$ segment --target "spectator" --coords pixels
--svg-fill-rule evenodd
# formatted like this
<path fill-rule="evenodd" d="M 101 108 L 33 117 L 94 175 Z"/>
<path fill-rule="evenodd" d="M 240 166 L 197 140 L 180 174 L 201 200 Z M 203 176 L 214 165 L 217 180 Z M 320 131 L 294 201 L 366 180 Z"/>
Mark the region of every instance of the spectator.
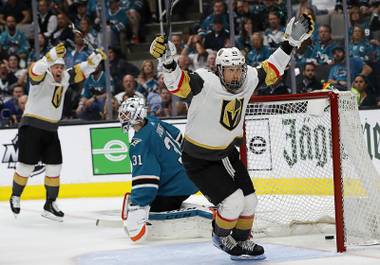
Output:
<path fill-rule="evenodd" d="M 147 96 L 149 92 L 154 90 L 157 86 L 157 81 L 155 80 L 155 76 L 154 65 L 152 60 L 144 60 L 142 66 L 140 70 L 140 74 L 138 78 L 139 87 L 138 92 L 142 93 L 145 97 Z"/>
<path fill-rule="evenodd" d="M 359 107 L 372 107 L 376 106 L 376 98 L 375 96 L 369 88 L 368 86 L 368 82 L 366 81 L 366 77 L 362 75 L 357 75 L 359 76 L 356 76 L 353 82 L 351 91 L 357 96 L 357 100 Z"/>
<path fill-rule="evenodd" d="M 312 4 L 312 1 L 306 0 L 300 0 L 299 3 L 299 5 L 295 13 L 296 13 L 296 17 L 298 17 L 305 13 L 308 13 L 308 10 L 310 10 L 314 13 L 312 14 L 317 14 L 318 12 L 318 10 L 316 6 Z"/>
<path fill-rule="evenodd" d="M 16 21 L 15 17 L 11 16 L 7 16 L 6 19 L 6 30 L 1 33 L 0 38 L 0 45 L 3 51 L 4 51 L 9 55 L 15 53 L 19 55 L 21 59 L 26 59 L 27 57 L 28 51 L 30 47 L 26 37 L 24 33 L 16 29 Z"/>
<path fill-rule="evenodd" d="M 240 34 L 236 37 L 235 38 L 235 46 L 240 50 L 245 52 L 245 54 L 249 54 L 247 53 L 252 49 L 251 38 L 251 37 L 253 33 L 253 23 L 251 19 L 249 18 L 243 18 L 242 23 L 240 27 Z"/>
<path fill-rule="evenodd" d="M 302 75 L 298 75 L 296 81 L 296 85 L 297 93 L 308 93 L 315 90 L 319 90 L 323 88 L 322 87 L 321 81 L 316 78 L 316 66 L 312 63 L 308 62 L 310 63 L 306 63 L 303 70 Z"/>
<path fill-rule="evenodd" d="M 268 14 L 271 12 L 275 12 L 278 16 L 280 19 L 280 23 L 283 27 L 286 23 L 287 15 L 286 1 L 269 0 L 265 0 L 264 2 L 263 0 L 264 5 L 261 5 L 258 10 L 255 11 L 255 16 L 254 16 L 259 23 L 260 21 L 260 30 L 263 31 L 267 28 L 269 27 L 268 18 Z"/>
<path fill-rule="evenodd" d="M 307 61 L 312 61 L 316 64 L 318 65 L 327 64 L 331 64 L 333 61 L 333 49 L 337 47 L 337 44 L 332 40 L 331 35 L 331 30 L 330 26 L 326 25 L 321 25 L 318 32 L 319 39 L 312 47 L 311 51 L 306 51 L 306 52 L 305 56 Z"/>
<path fill-rule="evenodd" d="M 117 99 L 114 97 L 112 97 L 112 109 L 111 120 L 117 120 L 118 118 L 118 113 L 119 105 Z M 107 112 L 108 108 L 107 107 L 105 103 L 103 113 L 101 114 L 102 118 L 103 119 L 107 119 Z"/>
<path fill-rule="evenodd" d="M 259 65 L 262 61 L 266 60 L 271 55 L 271 51 L 268 46 L 264 45 L 264 42 L 262 34 L 258 32 L 257 32 L 252 35 L 251 41 L 252 39 L 252 50 L 248 53 L 247 58 L 247 64 L 255 67 Z"/>
<path fill-rule="evenodd" d="M 123 91 L 122 79 L 125 75 L 129 74 L 137 78 L 140 72 L 140 71 L 137 66 L 126 61 L 125 59 L 121 58 L 121 52 L 118 48 L 114 47 L 109 47 L 109 54 L 108 59 L 109 57 L 110 72 L 115 84 L 115 93 L 119 93 L 119 92 Z"/>
<path fill-rule="evenodd" d="M 351 36 L 353 35 L 354 27 L 358 26 L 359 27 L 362 29 L 363 29 L 363 34 L 365 38 L 369 38 L 371 33 L 370 31 L 369 22 L 368 20 L 362 18 L 362 15 L 359 8 L 360 7 L 354 6 L 350 9 L 349 15 L 350 17 L 350 25 L 349 32 L 349 36 Z"/>
<path fill-rule="evenodd" d="M 215 73 L 216 71 L 216 66 L 215 62 L 216 58 L 216 51 L 210 51 L 209 53 L 208 51 L 207 64 L 206 68 L 210 71 Z"/>
<path fill-rule="evenodd" d="M 104 68 L 103 64 L 99 64 L 95 71 L 85 80 L 80 101 L 78 107 L 76 111 L 78 117 L 84 120 L 99 120 L 102 118 L 102 114 L 104 110 L 104 106 L 106 97 L 106 81 L 105 74 L 103 68 Z"/>
<path fill-rule="evenodd" d="M 75 47 L 74 40 L 74 34 L 72 29 L 68 27 L 69 23 L 68 19 L 65 13 L 59 13 L 57 16 L 57 26 L 56 30 L 52 33 L 51 38 L 51 44 L 54 46 L 61 42 L 65 42 L 65 46 L 74 48 Z"/>
<path fill-rule="evenodd" d="M 213 13 L 207 17 L 206 18 L 205 20 L 201 22 L 201 26 L 202 30 L 206 32 L 213 29 L 213 25 L 215 22 L 215 17 L 218 16 L 220 21 L 223 25 L 225 29 L 229 29 L 229 18 L 225 10 L 225 5 L 223 1 L 221 0 L 214 0 L 213 7 Z"/>
<path fill-rule="evenodd" d="M 215 16 L 213 22 L 212 30 L 207 32 L 206 36 L 205 37 L 204 47 L 207 49 L 211 49 L 217 51 L 225 46 L 227 38 L 228 40 L 229 38 L 229 34 L 228 30 L 226 30 L 222 22 L 222 17 L 220 16 Z"/>
<path fill-rule="evenodd" d="M 19 82 L 23 84 L 26 77 L 27 71 L 26 69 L 21 69 L 19 64 L 20 60 L 19 56 L 16 54 L 11 54 L 8 58 L 8 64 L 7 66 L 9 71 L 12 72 L 19 81 L 21 80 L 21 82 Z"/>
<path fill-rule="evenodd" d="M 98 47 L 99 45 L 96 31 L 92 28 L 91 27 L 90 20 L 87 18 L 82 18 L 80 22 L 80 26 L 79 28 L 83 35 L 83 38 L 86 38 L 94 47 Z M 90 48 L 89 46 L 88 48 Z"/>
<path fill-rule="evenodd" d="M 161 74 L 158 79 L 157 82 L 157 86 L 153 91 L 149 92 L 148 96 L 147 97 L 147 103 L 148 113 L 149 115 L 158 116 L 158 114 L 157 114 L 161 107 L 161 98 L 160 93 L 163 88 L 166 88 L 163 78 L 163 74 Z"/>
<path fill-rule="evenodd" d="M 38 5 L 38 11 L 39 9 L 38 18 L 39 32 L 45 35 L 45 37 L 50 38 L 50 37 L 57 28 L 57 18 L 55 14 L 53 14 L 52 10 L 49 9 L 48 5 L 47 0 L 39 0 Z"/>
<path fill-rule="evenodd" d="M 74 36 L 75 36 L 74 40 L 75 48 L 70 51 L 68 51 L 68 53 L 66 57 L 66 62 L 67 68 L 73 67 L 75 65 L 87 60 L 87 56 L 88 57 L 90 53 L 85 44 L 81 33 L 75 33 Z"/>
<path fill-rule="evenodd" d="M 1 98 L 4 102 L 5 101 L 10 98 L 12 93 L 11 89 L 12 85 L 17 83 L 18 80 L 17 79 L 13 73 L 8 70 L 7 64 L 8 63 L 2 62 L 0 64 L 0 100 Z"/>
<path fill-rule="evenodd" d="M 196 49 L 196 53 L 189 54 L 188 56 L 190 59 L 193 66 L 193 69 L 196 70 L 200 68 L 205 68 L 207 65 L 207 61 L 208 53 L 201 42 L 197 42 L 195 45 Z"/>
<path fill-rule="evenodd" d="M 188 70 L 193 70 L 193 68 L 191 64 L 191 61 L 188 55 L 185 55 L 183 54 L 179 56 L 178 61 L 178 66 L 179 66 L 181 70 L 185 70 L 190 71 Z"/>
<path fill-rule="evenodd" d="M 161 104 L 161 106 L 159 110 L 157 111 L 156 115 L 159 117 L 170 117 L 175 115 L 173 115 L 172 104 L 172 96 L 170 92 L 169 92 L 167 88 L 162 88 L 160 92 Z"/>
<path fill-rule="evenodd" d="M 243 24 L 245 20 L 250 19 L 252 18 L 252 14 L 250 10 L 249 4 L 247 0 L 238 0 L 236 3 L 236 14 L 234 22 L 235 26 L 235 34 L 238 34 L 241 30 L 239 29 L 243 28 Z M 257 26 L 254 31 L 258 31 L 258 30 Z"/>
<path fill-rule="evenodd" d="M 369 57 L 373 48 L 372 47 L 369 43 L 367 39 L 365 39 L 364 33 L 363 29 L 359 26 L 354 26 L 352 34 L 352 39 L 349 45 L 350 56 L 352 57 L 356 57 L 360 58 L 363 62 L 367 62 L 369 59 Z"/>
<path fill-rule="evenodd" d="M 48 41 L 45 35 L 41 33 L 38 34 L 39 48 L 39 56 L 37 56 L 37 54 L 34 49 L 34 46 L 31 52 L 29 54 L 28 62 L 31 63 L 36 61 L 40 59 L 49 51 L 50 47 L 48 44 Z"/>
<path fill-rule="evenodd" d="M 71 9 L 69 13 L 69 17 L 76 27 L 79 28 L 81 19 L 88 17 L 87 6 L 87 0 L 74 0 L 74 1 L 71 6 Z"/>
<path fill-rule="evenodd" d="M 31 14 L 24 0 L 7 0 L 3 7 L 1 8 L 0 15 L 0 25 L 6 25 L 6 17 L 10 16 L 14 18 L 16 24 L 27 24 L 31 22 Z"/>
<path fill-rule="evenodd" d="M 128 18 L 130 22 L 132 31 L 132 34 L 131 43 L 136 44 L 140 43 L 139 33 L 141 20 L 145 7 L 144 1 L 140 0 L 135 0 L 133 1 L 127 1 L 127 4 L 128 3 L 126 7 Z"/>
<path fill-rule="evenodd" d="M 12 93 L 12 98 L 11 98 L 4 103 L 4 109 L 5 109 L 9 112 L 10 124 L 8 125 L 13 125 L 17 124 L 20 120 L 24 110 L 25 105 L 21 105 L 19 104 L 23 101 L 19 102 L 19 98 L 24 95 L 24 91 L 22 86 L 15 85 L 12 89 L 11 87 Z"/>
<path fill-rule="evenodd" d="M 264 45 L 269 46 L 272 52 L 278 48 L 282 41 L 282 38 L 285 31 L 285 28 L 281 26 L 280 22 L 280 18 L 278 14 L 276 12 L 273 11 L 269 12 L 268 17 L 269 28 L 267 28 L 264 32 Z"/>
<path fill-rule="evenodd" d="M 133 75 L 127 74 L 123 77 L 123 89 L 125 90 L 115 95 L 115 97 L 117 100 L 119 105 L 128 98 L 133 97 L 139 97 L 144 98 L 144 95 L 137 91 L 137 83 Z"/>
<path fill-rule="evenodd" d="M 341 47 L 337 47 L 333 50 L 334 64 L 330 70 L 329 76 L 328 78 L 330 83 L 334 85 L 334 87 L 340 90 L 347 90 L 347 72 L 345 60 L 345 50 Z M 355 79 L 353 78 L 360 74 L 367 76 L 372 72 L 372 68 L 367 65 L 359 58 L 354 57 L 350 59 L 350 63 L 351 79 Z"/>
<path fill-rule="evenodd" d="M 126 12 L 120 6 L 120 1 L 118 0 L 110 0 L 109 3 L 108 18 L 111 29 L 111 46 L 120 46 L 120 34 L 124 34 L 129 25 L 129 23 L 128 16 L 126 16 Z"/>
<path fill-rule="evenodd" d="M 177 53 L 177 54 L 181 54 L 182 51 L 184 47 L 183 44 L 182 36 L 179 34 L 173 34 L 171 37 L 171 42 L 175 45 Z"/>

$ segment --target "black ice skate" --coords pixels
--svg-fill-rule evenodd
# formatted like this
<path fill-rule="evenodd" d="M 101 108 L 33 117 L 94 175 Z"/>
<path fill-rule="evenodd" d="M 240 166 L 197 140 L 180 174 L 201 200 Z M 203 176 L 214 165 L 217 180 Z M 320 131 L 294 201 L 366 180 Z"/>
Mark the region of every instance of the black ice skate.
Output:
<path fill-rule="evenodd" d="M 56 221 L 63 222 L 64 213 L 59 209 L 55 201 L 56 200 L 47 200 L 44 206 L 44 210 L 41 215 L 42 216 L 49 219 Z"/>
<path fill-rule="evenodd" d="M 243 254 L 239 256 L 232 256 L 231 254 L 231 259 L 236 260 L 261 260 L 266 258 L 264 254 L 264 248 L 261 246 L 255 243 L 251 240 L 247 240 L 243 241 L 237 241 L 238 246 L 240 246 L 242 250 Z"/>
<path fill-rule="evenodd" d="M 17 218 L 17 217 L 20 212 L 20 197 L 18 196 L 14 196 L 12 195 L 10 199 L 10 207 L 16 218 Z"/>
<path fill-rule="evenodd" d="M 238 245 L 237 241 L 231 236 L 220 237 L 213 233 L 212 234 L 212 239 L 214 246 L 222 250 L 232 256 L 230 257 L 238 257 L 243 254 L 242 248 Z"/>

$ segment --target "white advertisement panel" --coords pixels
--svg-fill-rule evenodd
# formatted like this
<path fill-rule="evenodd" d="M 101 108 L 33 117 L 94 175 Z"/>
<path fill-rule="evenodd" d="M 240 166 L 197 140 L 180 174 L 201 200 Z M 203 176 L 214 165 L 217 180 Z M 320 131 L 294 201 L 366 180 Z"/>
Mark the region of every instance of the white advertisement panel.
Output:
<path fill-rule="evenodd" d="M 114 182 L 131 180 L 130 169 L 130 163 L 128 155 L 128 143 L 127 136 L 122 133 L 119 123 L 111 123 L 80 125 L 66 125 L 60 126 L 58 131 L 61 143 L 63 158 L 63 163 L 61 175 L 61 184 L 84 183 Z M 11 186 L 18 154 L 17 145 L 17 129 L 0 129 L 0 186 Z M 44 165 L 37 165 L 32 177 L 28 180 L 28 185 L 44 184 Z M 182 130 L 185 128 L 185 120 L 167 120 L 167 122 L 172 123 Z"/>

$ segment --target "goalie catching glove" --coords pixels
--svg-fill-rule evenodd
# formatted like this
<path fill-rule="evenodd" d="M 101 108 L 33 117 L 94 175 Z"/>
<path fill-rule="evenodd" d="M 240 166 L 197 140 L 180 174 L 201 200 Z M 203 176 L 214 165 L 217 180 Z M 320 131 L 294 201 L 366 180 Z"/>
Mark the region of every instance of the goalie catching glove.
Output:
<path fill-rule="evenodd" d="M 151 44 L 150 49 L 150 54 L 155 58 L 159 60 L 165 67 L 165 65 L 169 65 L 173 62 L 174 58 L 173 58 L 176 54 L 176 50 L 175 45 L 171 42 L 169 41 L 166 45 L 165 43 L 164 36 L 160 35 L 160 36 L 156 37 Z"/>
<path fill-rule="evenodd" d="M 302 42 L 310 37 L 314 30 L 314 22 L 311 16 L 306 14 L 302 14 L 296 22 L 295 17 L 292 18 L 287 25 L 285 33 L 283 37 L 284 41 L 288 41 L 291 46 L 299 48 L 301 46 Z"/>
<path fill-rule="evenodd" d="M 64 44 L 65 43 L 59 43 L 58 45 L 50 49 L 45 55 L 46 59 L 49 64 L 54 63 L 57 59 L 62 58 L 63 58 L 66 52 L 66 50 Z"/>

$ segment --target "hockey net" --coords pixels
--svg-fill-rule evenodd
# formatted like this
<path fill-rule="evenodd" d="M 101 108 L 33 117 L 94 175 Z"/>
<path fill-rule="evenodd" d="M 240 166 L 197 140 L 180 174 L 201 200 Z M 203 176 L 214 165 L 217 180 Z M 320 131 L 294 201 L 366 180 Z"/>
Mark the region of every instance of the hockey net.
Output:
<path fill-rule="evenodd" d="M 242 148 L 242 159 L 246 160 L 248 169 L 255 185 L 259 200 L 255 218 L 254 233 L 259 234 L 280 236 L 296 233 L 311 233 L 315 230 L 328 233 L 328 228 L 335 227 L 338 252 L 343 252 L 348 245 L 380 243 L 380 178 L 370 159 L 363 137 L 356 100 L 351 93 L 318 92 L 301 95 L 294 95 L 259 97 L 253 97 L 247 108 L 247 114 L 245 118 L 245 143 Z"/>

